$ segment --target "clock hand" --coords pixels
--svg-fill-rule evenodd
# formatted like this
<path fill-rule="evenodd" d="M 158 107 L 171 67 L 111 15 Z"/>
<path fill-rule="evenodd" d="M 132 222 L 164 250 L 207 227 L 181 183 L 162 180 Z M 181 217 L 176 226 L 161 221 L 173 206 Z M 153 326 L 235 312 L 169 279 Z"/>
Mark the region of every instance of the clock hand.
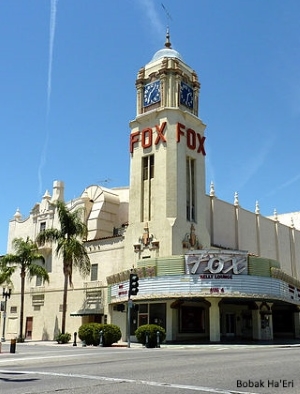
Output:
<path fill-rule="evenodd" d="M 148 96 L 147 104 L 149 104 L 151 102 L 152 98 L 153 91 L 155 90 L 155 86 L 151 86 L 153 87 L 150 89 L 150 92 Z"/>

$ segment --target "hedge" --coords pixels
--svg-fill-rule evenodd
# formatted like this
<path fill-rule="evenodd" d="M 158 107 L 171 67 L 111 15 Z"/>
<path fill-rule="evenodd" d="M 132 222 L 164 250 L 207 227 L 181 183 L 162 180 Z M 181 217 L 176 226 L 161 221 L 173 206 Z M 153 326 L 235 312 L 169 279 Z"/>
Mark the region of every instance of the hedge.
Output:
<path fill-rule="evenodd" d="M 111 324 L 87 323 L 80 326 L 78 332 L 78 336 L 83 343 L 84 341 L 86 345 L 91 345 L 98 346 L 100 343 L 100 331 L 104 332 L 103 333 L 103 340 L 102 342 L 103 346 L 110 346 L 114 343 L 119 341 L 122 335 L 119 327 L 115 325 Z"/>

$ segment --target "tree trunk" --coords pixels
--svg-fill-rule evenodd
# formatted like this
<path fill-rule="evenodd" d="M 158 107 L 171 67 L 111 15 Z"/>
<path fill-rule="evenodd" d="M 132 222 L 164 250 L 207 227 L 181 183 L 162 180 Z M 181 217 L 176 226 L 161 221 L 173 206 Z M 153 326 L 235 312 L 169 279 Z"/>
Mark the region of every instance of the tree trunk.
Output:
<path fill-rule="evenodd" d="M 66 321 L 67 303 L 68 282 L 69 277 L 67 272 L 65 272 L 64 277 L 64 283 L 63 296 L 63 300 L 62 319 L 62 326 L 61 333 L 64 334 L 65 334 Z"/>
<path fill-rule="evenodd" d="M 24 298 L 25 280 L 25 273 L 24 269 L 21 269 L 21 275 L 20 273 L 21 279 L 21 299 L 20 314 L 20 318 L 19 337 L 19 341 L 22 342 L 24 341 L 23 333 L 23 329 L 24 311 Z"/>

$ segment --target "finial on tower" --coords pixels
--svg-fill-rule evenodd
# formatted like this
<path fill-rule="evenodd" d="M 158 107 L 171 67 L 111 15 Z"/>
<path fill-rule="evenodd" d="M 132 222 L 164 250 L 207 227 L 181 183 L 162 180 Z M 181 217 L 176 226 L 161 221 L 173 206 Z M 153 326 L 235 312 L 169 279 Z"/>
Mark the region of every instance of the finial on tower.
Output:
<path fill-rule="evenodd" d="M 167 27 L 166 39 L 165 46 L 165 47 L 170 49 L 171 48 L 170 35 L 169 31 L 169 27 Z"/>
<path fill-rule="evenodd" d="M 167 26 L 167 31 L 166 38 L 165 47 L 170 49 L 171 47 L 170 37 L 169 30 L 169 26 Z M 165 12 L 167 17 L 168 21 L 171 21 L 172 19 L 170 14 L 162 2 L 161 5 Z"/>

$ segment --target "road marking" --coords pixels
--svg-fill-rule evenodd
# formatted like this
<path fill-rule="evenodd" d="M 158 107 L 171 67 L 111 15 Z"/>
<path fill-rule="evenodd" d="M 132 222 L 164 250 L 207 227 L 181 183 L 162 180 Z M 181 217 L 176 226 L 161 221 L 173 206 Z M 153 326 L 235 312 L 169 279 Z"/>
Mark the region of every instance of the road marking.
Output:
<path fill-rule="evenodd" d="M 82 357 L 86 357 L 99 356 L 99 354 L 90 352 L 90 353 L 85 354 L 81 353 L 77 353 L 59 354 L 60 355 L 55 354 L 48 356 L 28 356 L 20 358 L 18 357 L 6 358 L 0 359 L 0 364 L 5 364 L 13 362 L 25 361 L 44 360 L 62 358 Z M 124 352 L 118 351 L 120 352 L 114 352 L 114 355 L 118 353 L 122 354 Z"/>
<path fill-rule="evenodd" d="M 247 392 L 243 391 L 227 390 L 216 388 L 207 387 L 201 386 L 185 385 L 177 384 L 172 384 L 150 381 L 140 380 L 121 378 L 115 378 L 99 376 L 79 374 L 73 374 L 49 372 L 37 371 L 22 371 L 4 370 L 0 370 L 0 375 L 1 373 L 20 374 L 28 374 L 37 375 L 52 376 L 61 377 L 76 378 L 94 380 L 115 382 L 140 384 L 159 387 L 165 387 L 206 392 L 208 393 L 223 394 L 258 394 L 260 393 Z"/>

